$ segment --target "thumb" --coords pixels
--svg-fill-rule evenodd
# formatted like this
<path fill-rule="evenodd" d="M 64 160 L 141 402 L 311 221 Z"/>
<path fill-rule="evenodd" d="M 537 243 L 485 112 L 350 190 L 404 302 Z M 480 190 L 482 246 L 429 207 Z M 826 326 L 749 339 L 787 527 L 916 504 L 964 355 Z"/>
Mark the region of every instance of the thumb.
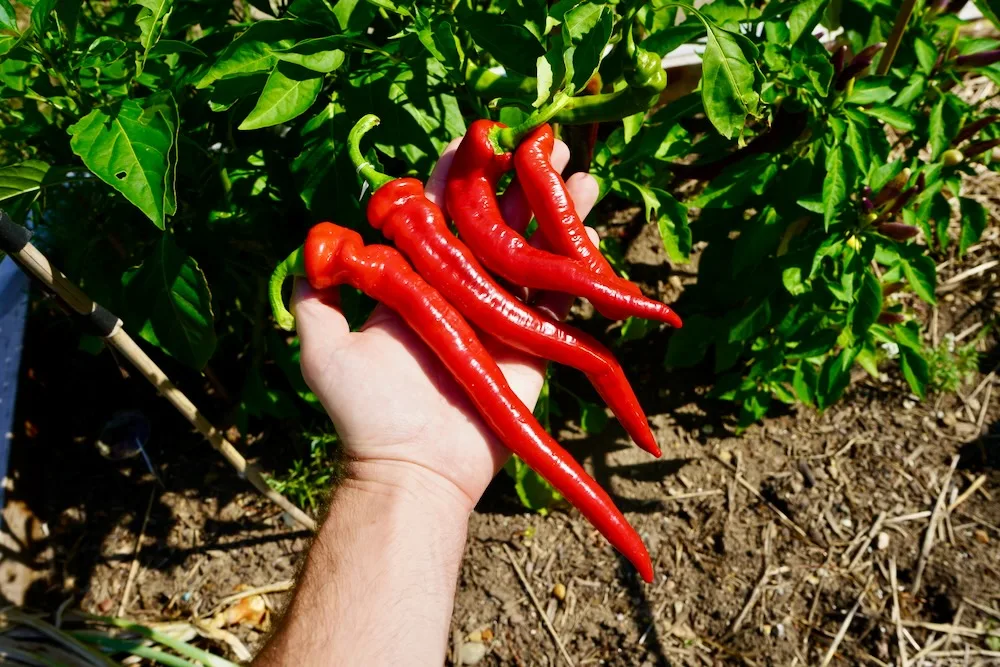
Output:
<path fill-rule="evenodd" d="M 291 301 L 291 307 L 296 319 L 296 327 L 301 343 L 301 360 L 304 370 L 315 362 L 321 363 L 347 341 L 350 333 L 349 324 L 341 309 L 339 288 L 334 288 L 322 291 L 313 289 L 306 280 L 296 278 Z"/>

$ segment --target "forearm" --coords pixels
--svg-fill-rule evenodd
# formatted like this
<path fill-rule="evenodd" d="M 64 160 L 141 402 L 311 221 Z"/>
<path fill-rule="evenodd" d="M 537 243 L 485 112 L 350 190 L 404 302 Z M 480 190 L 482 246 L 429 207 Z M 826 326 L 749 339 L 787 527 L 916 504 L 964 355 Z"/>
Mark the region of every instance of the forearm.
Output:
<path fill-rule="evenodd" d="M 309 552 L 296 593 L 278 629 L 256 660 L 256 666 L 321 664 L 358 665 L 398 664 L 439 666 L 443 664 L 459 566 L 464 551 L 470 503 L 453 485 L 427 469 L 391 463 L 357 464 L 351 476 L 335 493 L 328 516 Z"/>

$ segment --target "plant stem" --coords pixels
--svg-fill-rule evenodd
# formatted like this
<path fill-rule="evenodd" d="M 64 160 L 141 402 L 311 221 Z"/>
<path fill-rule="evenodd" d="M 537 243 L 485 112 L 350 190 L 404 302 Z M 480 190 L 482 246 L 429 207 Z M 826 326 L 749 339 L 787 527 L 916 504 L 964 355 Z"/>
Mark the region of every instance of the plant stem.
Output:
<path fill-rule="evenodd" d="M 282 290 L 285 281 L 289 276 L 304 275 L 304 259 L 301 246 L 295 250 L 283 261 L 277 265 L 269 280 L 269 298 L 272 311 L 279 326 L 286 331 L 292 331 L 295 327 L 295 319 L 293 314 L 288 310 L 283 301 Z"/>
<path fill-rule="evenodd" d="M 917 0 L 904 0 L 897 14 L 895 22 L 891 33 L 887 41 L 886 47 L 880 59 L 876 70 L 876 74 L 882 76 L 888 73 L 899 46 L 907 25 L 912 15 Z"/>
<path fill-rule="evenodd" d="M 140 641 L 122 639 L 104 635 L 98 632 L 88 631 L 75 631 L 70 633 L 75 637 L 85 642 L 109 649 L 115 652 L 122 652 L 127 653 L 150 660 L 155 663 L 171 667 L 195 667 L 193 663 L 168 653 L 143 645 Z"/>
<path fill-rule="evenodd" d="M 533 113 L 521 124 L 512 128 L 504 128 L 498 131 L 495 138 L 499 148 L 506 150 L 514 150 L 523 138 L 538 127 L 546 123 L 550 120 L 569 103 L 571 97 L 562 91 L 556 95 L 551 103 Z"/>
<path fill-rule="evenodd" d="M 379 171 L 369 162 L 365 159 L 360 149 L 360 143 L 365 134 L 380 124 L 380 119 L 373 114 L 367 114 L 360 119 L 351 130 L 348 136 L 348 149 L 351 160 L 355 164 L 358 173 L 362 175 L 371 185 L 374 191 L 391 181 L 393 178 Z"/>

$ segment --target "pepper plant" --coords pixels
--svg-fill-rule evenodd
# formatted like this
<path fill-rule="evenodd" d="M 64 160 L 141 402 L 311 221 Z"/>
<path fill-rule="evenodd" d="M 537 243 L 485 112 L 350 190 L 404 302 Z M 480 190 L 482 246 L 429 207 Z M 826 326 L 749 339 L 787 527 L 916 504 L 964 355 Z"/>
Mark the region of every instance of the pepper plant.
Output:
<path fill-rule="evenodd" d="M 230 387 L 241 430 L 252 417 L 293 418 L 318 405 L 298 374 L 296 340 L 279 334 L 267 316 L 266 276 L 315 222 L 329 218 L 374 240 L 359 207 L 360 184 L 346 149 L 348 129 L 367 112 L 384 120 L 368 158 L 392 174 L 425 178 L 441 150 L 476 117 L 498 118 L 512 125 L 543 109 L 601 184 L 603 196 L 639 204 L 646 223 L 656 224 L 671 263 L 682 263 L 698 248 L 698 277 L 677 306 L 687 325 L 671 338 L 666 365 L 712 364 L 717 373 L 716 396 L 740 402 L 744 426 L 763 415 L 773 400 L 828 406 L 843 392 L 855 363 L 875 373 L 885 344 L 897 345 L 902 372 L 918 396 L 926 391 L 928 368 L 913 299 L 885 300 L 892 290 L 934 302 L 935 258 L 973 245 L 987 223 L 983 207 L 962 193 L 960 174 L 988 158 L 998 131 L 985 104 L 963 102 L 961 80 L 969 69 L 997 78 L 996 40 L 964 37 L 955 2 L 892 2 L 888 0 L 716 1 L 697 10 L 680 3 L 561 1 L 246 0 L 234 4 L 176 0 L 0 0 L 0 203 L 15 219 L 33 226 L 55 261 L 145 340 L 184 367 L 207 371 Z M 698 43 L 704 75 L 697 90 L 661 106 L 660 98 L 671 91 L 659 60 L 684 44 Z M 599 430 L 605 420 L 597 402 L 578 398 L 583 426 Z M 350 320 L 362 322 L 371 303 L 352 291 L 343 299 Z M 631 320 L 620 330 L 626 339 L 648 334 L 650 324 Z M 993 3 L 982 0 L 980 10 L 997 24 Z M 833 44 L 813 34 L 843 29 Z"/>

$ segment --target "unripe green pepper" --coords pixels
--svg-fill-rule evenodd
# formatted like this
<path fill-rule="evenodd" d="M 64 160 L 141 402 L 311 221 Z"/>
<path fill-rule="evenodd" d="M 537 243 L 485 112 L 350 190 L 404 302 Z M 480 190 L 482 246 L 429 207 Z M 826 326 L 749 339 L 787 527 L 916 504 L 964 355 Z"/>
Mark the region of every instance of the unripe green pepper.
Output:
<path fill-rule="evenodd" d="M 952 167 L 962 163 L 964 159 L 964 155 L 960 150 L 954 149 L 949 149 L 944 152 L 941 157 L 941 161 L 944 166 Z"/>

